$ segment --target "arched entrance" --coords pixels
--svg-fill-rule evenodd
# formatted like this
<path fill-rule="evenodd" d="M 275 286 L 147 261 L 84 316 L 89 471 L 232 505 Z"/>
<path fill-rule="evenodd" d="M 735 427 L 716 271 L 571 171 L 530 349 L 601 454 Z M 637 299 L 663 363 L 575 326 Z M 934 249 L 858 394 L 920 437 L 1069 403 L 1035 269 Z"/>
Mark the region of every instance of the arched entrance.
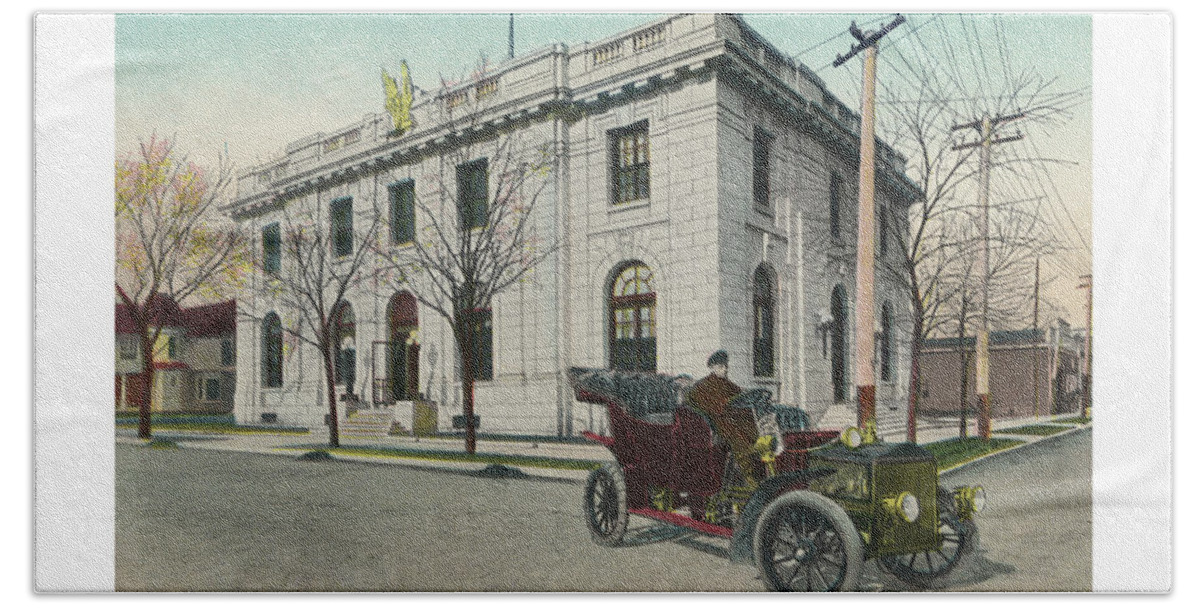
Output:
<path fill-rule="evenodd" d="M 356 325 L 353 309 L 348 302 L 342 302 L 333 313 L 333 343 L 335 350 L 335 385 L 344 386 L 344 392 L 353 393 L 356 380 L 356 349 L 355 345 Z"/>
<path fill-rule="evenodd" d="M 609 292 L 609 311 L 610 365 L 611 369 L 655 372 L 657 367 L 655 322 L 656 296 L 653 285 L 653 274 L 649 267 L 639 261 L 632 261 L 619 266 L 613 276 Z"/>
<path fill-rule="evenodd" d="M 398 292 L 390 300 L 387 313 L 388 320 L 387 377 L 389 396 L 396 401 L 416 399 L 419 391 L 419 326 L 417 304 L 415 297 L 407 292 Z"/>
<path fill-rule="evenodd" d="M 846 358 L 846 322 L 847 314 L 845 289 L 840 285 L 835 287 L 831 296 L 830 309 L 832 320 L 830 333 L 831 337 L 831 380 L 833 388 L 834 402 L 842 402 L 846 400 L 846 380 L 845 376 Z"/>

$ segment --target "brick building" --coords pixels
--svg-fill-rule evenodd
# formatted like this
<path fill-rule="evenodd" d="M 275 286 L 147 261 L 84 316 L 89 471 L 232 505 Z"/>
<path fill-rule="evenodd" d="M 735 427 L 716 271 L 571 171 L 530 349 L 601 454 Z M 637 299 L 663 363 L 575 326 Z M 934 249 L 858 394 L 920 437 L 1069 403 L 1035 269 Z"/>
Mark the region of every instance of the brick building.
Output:
<path fill-rule="evenodd" d="M 458 141 L 516 134 L 523 143 L 517 154 L 548 153 L 552 164 L 533 217 L 538 233 L 562 245 L 529 278 L 492 301 L 476 398 L 482 431 L 571 435 L 605 426 L 603 411 L 574 401 L 563 374 L 569 366 L 619 367 L 703 375 L 706 358 L 716 348 L 729 350 L 731 379 L 748 388 L 768 388 L 783 402 L 802 406 L 826 425 L 854 421 L 853 352 L 859 116 L 831 94 L 814 72 L 786 57 L 734 15 L 704 14 L 667 17 L 601 41 L 571 46 L 559 44 L 501 63 L 491 71 L 436 94 L 418 94 L 413 107 L 414 129 L 396 138 L 387 114 L 372 114 L 333 133 L 318 133 L 289 145 L 282 156 L 243 172 L 229 214 L 251 232 L 265 267 L 277 262 L 283 208 L 343 231 L 360 230 L 370 213 L 385 214 L 401 254 L 416 232 L 410 201 L 436 198 L 443 183 L 429 177 L 441 173 Z M 437 402 L 443 429 L 460 409 L 453 341 L 444 321 L 403 292 L 368 286 L 351 292 L 339 331 L 340 391 L 354 392 L 384 408 L 419 396 Z M 282 328 L 297 315 L 256 287 L 257 275 L 238 300 L 240 315 L 236 412 L 239 422 L 320 426 L 326 411 L 318 352 L 289 343 Z M 906 397 L 908 349 L 898 329 L 909 325 L 904 287 L 881 271 L 877 272 L 878 394 L 881 405 L 901 403 Z M 878 142 L 877 205 L 909 205 L 920 192 L 904 175 L 904 159 Z M 486 156 L 453 168 L 459 183 L 495 184 Z M 901 256 L 905 243 L 880 243 L 878 256 Z M 473 113 L 469 121 L 447 121 L 447 108 Z"/>
<path fill-rule="evenodd" d="M 989 338 L 989 367 L 993 417 L 1006 418 L 1079 412 L 1082 383 L 1083 339 L 1081 333 L 1061 321 L 1049 330 L 994 331 Z M 961 406 L 962 362 L 966 358 L 967 386 L 967 402 L 974 417 L 975 391 L 975 339 L 973 335 L 960 341 L 956 338 L 933 339 L 925 342 L 921 354 L 922 381 L 920 407 L 921 414 L 931 416 L 958 415 Z"/>

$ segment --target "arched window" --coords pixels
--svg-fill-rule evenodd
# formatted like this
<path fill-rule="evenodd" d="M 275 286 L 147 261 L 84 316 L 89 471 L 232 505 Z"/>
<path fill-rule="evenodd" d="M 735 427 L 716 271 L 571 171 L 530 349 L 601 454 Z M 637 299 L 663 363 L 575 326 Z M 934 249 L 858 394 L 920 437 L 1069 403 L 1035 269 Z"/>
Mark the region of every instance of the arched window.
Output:
<path fill-rule="evenodd" d="M 264 319 L 261 326 L 262 356 L 262 372 L 261 385 L 266 388 L 276 388 L 282 386 L 282 328 L 280 318 L 272 311 Z"/>
<path fill-rule="evenodd" d="M 352 390 L 355 383 L 356 363 L 355 336 L 355 319 L 353 311 L 348 302 L 342 302 L 335 310 L 332 316 L 332 324 L 333 344 L 335 355 L 334 365 L 335 369 L 335 384 L 347 386 L 347 390 Z"/>
<path fill-rule="evenodd" d="M 610 317 L 610 368 L 623 370 L 657 371 L 655 319 L 656 297 L 653 286 L 653 274 L 649 267 L 637 260 L 618 267 L 611 284 L 609 301 Z"/>
<path fill-rule="evenodd" d="M 845 373 L 846 355 L 846 335 L 847 307 L 845 289 L 839 284 L 833 291 L 830 304 L 830 312 L 832 317 L 831 334 L 831 379 L 833 387 L 834 401 L 841 402 L 846 400 L 846 377 Z"/>
<path fill-rule="evenodd" d="M 881 381 L 892 381 L 893 371 L 893 317 L 892 308 L 889 302 L 884 302 L 882 306 L 881 320 L 880 367 Z"/>
<path fill-rule="evenodd" d="M 753 369 L 755 376 L 765 377 L 774 376 L 775 357 L 774 342 L 775 310 L 775 287 L 771 272 L 766 265 L 759 265 L 754 274 L 753 308 L 754 312 Z"/>
<path fill-rule="evenodd" d="M 412 294 L 405 292 L 398 292 L 391 299 L 387 308 L 389 332 L 388 349 L 387 393 L 393 400 L 407 400 L 416 398 L 419 392 L 419 353 L 420 349 L 417 301 Z"/>

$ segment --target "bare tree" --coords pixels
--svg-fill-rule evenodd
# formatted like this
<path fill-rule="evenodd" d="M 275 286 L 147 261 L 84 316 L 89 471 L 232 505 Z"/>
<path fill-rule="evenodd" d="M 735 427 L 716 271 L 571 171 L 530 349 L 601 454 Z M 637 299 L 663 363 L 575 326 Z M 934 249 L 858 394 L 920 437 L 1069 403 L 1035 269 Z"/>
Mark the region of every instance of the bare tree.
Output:
<path fill-rule="evenodd" d="M 529 277 L 533 269 L 557 249 L 557 239 L 544 239 L 535 229 L 533 211 L 554 163 L 552 151 L 545 145 L 528 143 L 528 133 L 497 133 L 479 129 L 479 116 L 487 109 L 475 105 L 456 115 L 452 93 L 442 92 L 448 109 L 443 121 L 452 132 L 473 133 L 459 140 L 459 145 L 443 153 L 435 173 L 428 179 L 436 187 L 414 195 L 416 230 L 413 248 L 402 251 L 388 247 L 379 250 L 392 284 L 409 289 L 418 301 L 442 317 L 452 330 L 458 352 L 465 427 L 465 450 L 475 453 L 474 385 L 481 366 L 479 337 L 484 325 L 490 322 L 492 300 L 511 286 Z"/>
<path fill-rule="evenodd" d="M 297 341 L 315 347 L 321 355 L 325 391 L 329 414 L 329 443 L 332 448 L 340 445 L 337 400 L 338 366 L 342 365 L 339 326 L 348 310 L 348 295 L 377 276 L 373 263 L 382 217 L 373 206 L 354 212 L 352 198 L 335 200 L 328 215 L 306 210 L 284 208 L 276 243 L 268 247 L 278 248 L 279 256 L 274 260 L 266 253 L 255 263 L 263 277 L 261 299 L 275 302 L 279 308 L 294 313 L 296 317 L 281 325 L 281 330 Z M 347 380 L 347 399 L 354 400 L 353 386 Z M 262 318 L 252 317 L 261 323 Z"/>
<path fill-rule="evenodd" d="M 224 296 L 239 285 L 249 263 L 241 233 L 215 210 L 232 180 L 232 169 L 222 155 L 215 171 L 206 171 L 175 151 L 173 140 L 153 136 L 137 150 L 115 160 L 115 198 L 116 294 L 129 313 L 139 337 L 143 379 L 139 407 L 138 436 L 147 440 L 151 435 L 151 402 L 155 371 L 154 355 L 162 330 L 161 314 L 168 303 L 180 303 L 194 296 L 210 299 Z"/>
<path fill-rule="evenodd" d="M 920 355 L 924 340 L 964 324 L 963 309 L 974 305 L 970 297 L 963 299 L 963 282 L 955 261 L 981 237 L 959 229 L 965 217 L 978 212 L 978 207 L 966 197 L 975 194 L 979 167 L 972 149 L 956 149 L 951 127 L 981 111 L 998 114 L 1024 112 L 1028 124 L 1048 124 L 1061 119 L 1080 98 L 1080 92 L 1050 93 L 1052 82 L 1027 71 L 1010 80 L 1005 91 L 988 99 L 993 107 L 980 107 L 978 100 L 956 99 L 950 87 L 951 78 L 943 80 L 925 57 L 912 58 L 897 51 L 897 70 L 913 84 L 902 90 L 882 86 L 881 135 L 910 160 L 910 174 L 925 195 L 913 205 L 884 208 L 887 218 L 880 238 L 907 244 L 903 256 L 884 257 L 883 269 L 908 287 L 911 315 L 911 351 L 908 405 L 908 440 L 915 442 L 921 380 Z M 1004 222 L 1017 217 L 1017 226 L 1044 228 L 1036 203 L 1030 211 L 1028 201 L 1009 200 L 1007 214 L 990 223 L 1005 232 L 1005 236 L 992 235 L 993 242 L 1006 239 L 1006 253 L 993 260 L 989 274 L 995 280 L 1028 256 L 1046 252 L 1055 241 L 1044 229 L 1020 235 Z M 995 156 L 991 167 L 1018 179 L 1042 165 L 1064 161 L 1009 152 Z M 1020 300 L 1028 290 L 1000 288 L 995 282 L 989 302 L 993 319 L 1006 317 L 1003 311 L 1010 300 Z"/>

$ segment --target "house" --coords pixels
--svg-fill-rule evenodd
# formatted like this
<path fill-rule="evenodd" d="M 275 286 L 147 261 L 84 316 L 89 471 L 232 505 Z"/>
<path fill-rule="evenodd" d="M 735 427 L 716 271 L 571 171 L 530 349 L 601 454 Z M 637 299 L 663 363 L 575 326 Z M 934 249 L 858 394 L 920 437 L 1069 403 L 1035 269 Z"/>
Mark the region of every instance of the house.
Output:
<path fill-rule="evenodd" d="M 1060 320 L 1049 329 L 1032 329 L 992 332 L 989 336 L 989 386 L 992 392 L 992 414 L 996 419 L 1079 412 L 1082 392 L 1082 366 L 1085 345 L 1081 331 L 1072 328 L 1064 321 Z M 975 414 L 976 390 L 975 336 L 962 338 L 938 338 L 924 341 L 920 357 L 922 376 L 919 410 L 922 416 L 959 415 L 961 406 L 963 364 L 965 360 L 967 402 L 972 420 Z"/>
<path fill-rule="evenodd" d="M 723 347 L 730 354 L 730 377 L 745 388 L 764 388 L 826 425 L 854 422 L 854 314 L 859 116 L 831 94 L 811 69 L 788 58 L 735 15 L 673 15 L 597 42 L 551 46 L 514 59 L 436 94 L 418 94 L 412 110 L 414 128 L 397 137 L 387 114 L 372 114 L 332 133 L 317 133 L 288 145 L 282 155 L 239 174 L 237 198 L 224 209 L 253 235 L 264 272 L 289 272 L 280 259 L 280 226 L 286 213 L 310 218 L 336 235 L 353 235 L 376 213 L 387 218 L 392 245 L 402 256 L 422 227 L 416 224 L 413 200 L 442 200 L 446 189 L 457 188 L 459 202 L 496 183 L 499 159 L 484 156 L 446 167 L 463 142 L 517 136 L 526 159 L 545 153 L 551 164 L 531 220 L 544 239 L 560 245 L 529 277 L 495 299 L 480 324 L 476 401 L 482 432 L 575 435 L 586 429 L 605 431 L 605 411 L 574 400 L 564 375 L 569 366 L 607 367 L 703 375 L 708 354 Z M 447 324 L 407 291 L 376 282 L 353 290 L 338 317 L 338 389 L 394 411 L 402 425 L 414 398 L 435 401 L 443 430 L 461 410 L 454 342 Z M 321 426 L 327 411 L 319 354 L 284 331 L 298 317 L 264 289 L 260 271 L 239 296 L 237 420 Z M 877 398 L 883 409 L 904 402 L 908 348 L 897 331 L 910 323 L 904 286 L 876 264 Z M 904 174 L 904 158 L 878 141 L 876 203 L 882 210 L 905 209 L 921 192 Z M 905 243 L 883 240 L 876 255 L 899 260 Z"/>
<path fill-rule="evenodd" d="M 154 324 L 162 329 L 153 350 L 155 374 L 151 400 L 151 412 L 230 413 L 233 409 L 233 399 L 236 382 L 236 303 L 231 300 L 219 303 L 183 308 L 167 297 L 162 296 L 152 299 Z M 126 305 L 117 303 L 115 314 L 116 347 L 115 358 L 115 402 L 117 411 L 138 411 L 145 381 L 138 331 Z"/>

